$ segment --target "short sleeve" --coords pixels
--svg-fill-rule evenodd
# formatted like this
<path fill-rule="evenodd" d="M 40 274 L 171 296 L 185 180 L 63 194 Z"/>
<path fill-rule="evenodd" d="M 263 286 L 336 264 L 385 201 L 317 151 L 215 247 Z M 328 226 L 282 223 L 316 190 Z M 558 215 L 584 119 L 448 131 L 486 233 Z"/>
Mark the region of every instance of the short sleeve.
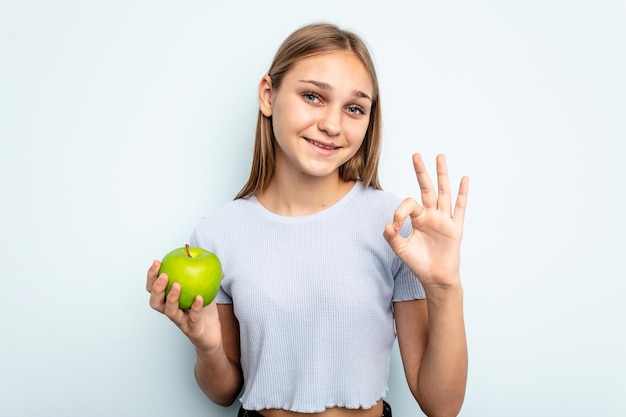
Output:
<path fill-rule="evenodd" d="M 199 225 L 193 232 L 190 237 L 190 245 L 194 247 L 198 247 L 213 251 L 213 249 L 208 247 L 203 241 Z M 216 304 L 232 304 L 233 302 L 232 297 L 224 290 L 223 285 L 220 285 L 219 291 L 215 298 Z"/>
<path fill-rule="evenodd" d="M 226 292 L 222 286 L 220 286 L 220 288 L 216 297 L 215 300 L 217 304 L 232 304 L 233 302 L 232 297 L 227 293 Z"/>
<path fill-rule="evenodd" d="M 411 272 L 407 266 L 398 259 L 401 264 L 395 277 L 394 278 L 394 287 L 392 299 L 393 302 L 400 301 L 405 301 L 419 299 L 425 299 L 426 297 L 425 290 L 417 277 Z"/>
<path fill-rule="evenodd" d="M 426 297 L 425 291 L 420 281 L 401 260 L 401 259 L 395 256 L 394 263 L 394 270 L 397 271 L 394 277 L 394 289 L 392 299 L 392 301 L 406 301 L 418 299 L 425 299 Z M 400 232 L 405 237 L 409 235 L 412 227 L 410 222 L 407 218 Z"/>

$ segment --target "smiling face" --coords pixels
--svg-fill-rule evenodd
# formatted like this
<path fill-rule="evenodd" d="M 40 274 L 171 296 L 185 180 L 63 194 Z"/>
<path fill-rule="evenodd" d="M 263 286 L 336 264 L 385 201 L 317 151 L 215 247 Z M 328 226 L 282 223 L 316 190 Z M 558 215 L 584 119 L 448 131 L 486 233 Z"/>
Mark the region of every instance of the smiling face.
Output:
<path fill-rule="evenodd" d="M 273 129 L 277 144 L 276 153 L 276 175 L 306 175 L 314 177 L 337 176 L 339 167 L 355 155 L 362 143 L 367 132 L 372 104 L 373 88 L 372 81 L 364 65 L 354 53 L 346 51 L 321 54 L 303 59 L 293 66 L 285 75 L 278 90 L 272 88 L 270 76 L 266 76 L 261 82 L 259 89 L 260 108 L 264 115 L 272 118 Z"/>

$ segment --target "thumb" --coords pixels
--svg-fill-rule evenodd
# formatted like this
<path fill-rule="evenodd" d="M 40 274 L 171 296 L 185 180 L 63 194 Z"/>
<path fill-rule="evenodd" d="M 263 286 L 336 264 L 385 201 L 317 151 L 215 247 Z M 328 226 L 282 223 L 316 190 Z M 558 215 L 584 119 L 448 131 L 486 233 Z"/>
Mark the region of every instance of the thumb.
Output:
<path fill-rule="evenodd" d="M 194 300 L 188 312 L 188 319 L 190 331 L 194 332 L 198 330 L 198 326 L 202 326 L 202 319 L 203 299 L 201 295 L 197 295 Z"/>
<path fill-rule="evenodd" d="M 388 222 L 385 226 L 383 236 L 394 252 L 398 249 L 404 244 L 406 239 L 402 236 L 399 232 L 401 225 L 396 222 Z"/>

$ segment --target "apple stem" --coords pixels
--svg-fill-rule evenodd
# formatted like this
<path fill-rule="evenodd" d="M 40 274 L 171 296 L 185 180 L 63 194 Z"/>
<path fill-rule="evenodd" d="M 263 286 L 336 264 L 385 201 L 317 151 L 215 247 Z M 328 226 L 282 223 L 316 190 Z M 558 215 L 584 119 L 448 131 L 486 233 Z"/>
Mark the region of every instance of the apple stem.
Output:
<path fill-rule="evenodd" d="M 190 247 L 189 244 L 185 244 L 185 249 L 188 257 L 192 258 L 192 257 L 189 250 Z"/>

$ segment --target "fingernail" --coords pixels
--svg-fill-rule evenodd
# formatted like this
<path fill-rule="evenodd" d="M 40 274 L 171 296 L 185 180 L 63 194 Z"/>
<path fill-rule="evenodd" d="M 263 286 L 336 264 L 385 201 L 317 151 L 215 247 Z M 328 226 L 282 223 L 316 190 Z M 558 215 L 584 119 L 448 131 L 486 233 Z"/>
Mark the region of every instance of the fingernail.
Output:
<path fill-rule="evenodd" d="M 394 222 L 393 225 L 395 231 L 396 229 L 396 231 L 400 229 L 400 224 L 398 222 Z"/>

